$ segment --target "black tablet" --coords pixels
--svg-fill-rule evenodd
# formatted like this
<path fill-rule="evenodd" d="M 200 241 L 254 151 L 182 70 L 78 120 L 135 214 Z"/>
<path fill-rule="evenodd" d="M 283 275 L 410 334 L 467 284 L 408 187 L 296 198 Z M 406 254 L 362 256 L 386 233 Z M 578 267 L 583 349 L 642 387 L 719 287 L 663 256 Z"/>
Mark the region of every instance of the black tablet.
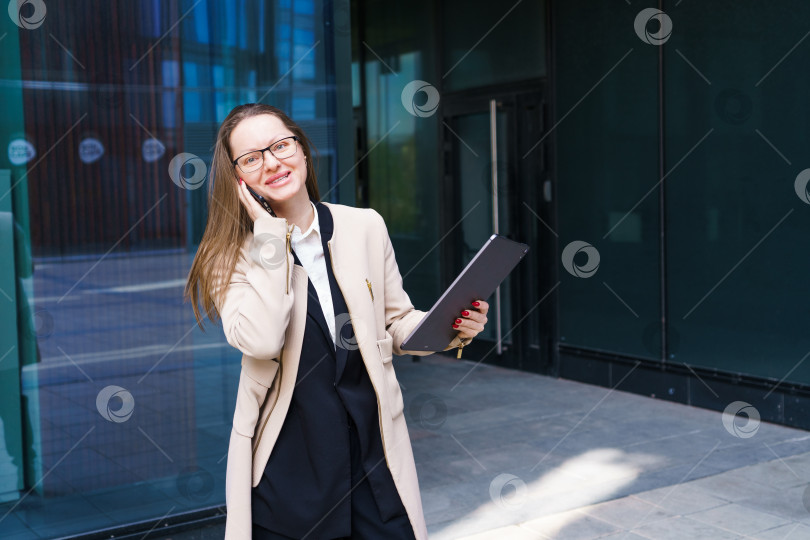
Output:
<path fill-rule="evenodd" d="M 514 241 L 494 233 L 487 241 L 406 339 L 402 343 L 400 347 L 403 351 L 443 351 L 450 343 L 459 331 L 452 328 L 452 324 L 463 309 L 470 309 L 472 300 L 481 299 L 486 300 L 515 267 L 529 250 L 528 245 Z"/>

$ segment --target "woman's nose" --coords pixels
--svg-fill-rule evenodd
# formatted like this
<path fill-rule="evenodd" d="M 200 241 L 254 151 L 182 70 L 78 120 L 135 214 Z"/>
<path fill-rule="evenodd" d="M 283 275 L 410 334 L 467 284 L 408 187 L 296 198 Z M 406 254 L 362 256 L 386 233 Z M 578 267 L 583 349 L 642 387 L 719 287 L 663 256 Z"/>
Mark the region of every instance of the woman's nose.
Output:
<path fill-rule="evenodd" d="M 264 167 L 270 170 L 277 168 L 281 162 L 268 150 L 264 150 L 263 157 Z"/>

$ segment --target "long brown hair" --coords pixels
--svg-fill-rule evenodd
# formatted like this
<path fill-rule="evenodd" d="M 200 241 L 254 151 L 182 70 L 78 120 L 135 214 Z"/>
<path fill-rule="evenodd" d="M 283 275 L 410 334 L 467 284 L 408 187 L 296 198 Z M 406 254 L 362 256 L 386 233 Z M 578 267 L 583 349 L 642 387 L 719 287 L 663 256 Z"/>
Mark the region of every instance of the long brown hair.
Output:
<path fill-rule="evenodd" d="M 199 307 L 212 322 L 219 318 L 216 303 L 222 300 L 235 267 L 242 245 L 252 229 L 253 222 L 238 197 L 238 177 L 231 158 L 230 136 L 233 130 L 244 119 L 263 114 L 275 115 L 298 139 L 307 161 L 306 186 L 310 200 L 316 201 L 320 199 L 315 168 L 310 149 L 311 144 L 303 130 L 282 111 L 275 107 L 258 103 L 250 103 L 235 107 L 224 120 L 219 129 L 213 155 L 209 180 L 208 205 L 208 219 L 204 233 L 190 270 L 185 289 L 185 297 L 191 301 L 198 325 L 203 329 L 202 314 Z"/>

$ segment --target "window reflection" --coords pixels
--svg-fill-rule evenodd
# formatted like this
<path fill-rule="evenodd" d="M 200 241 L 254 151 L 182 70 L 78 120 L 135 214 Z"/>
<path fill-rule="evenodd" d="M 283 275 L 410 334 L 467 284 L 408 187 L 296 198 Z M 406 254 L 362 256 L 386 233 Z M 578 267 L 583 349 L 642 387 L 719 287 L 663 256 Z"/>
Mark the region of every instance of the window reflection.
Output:
<path fill-rule="evenodd" d="M 335 137 L 331 130 L 334 90 L 329 84 L 322 1 L 217 3 L 212 1 L 79 3 L 54 0 L 47 3 L 48 16 L 39 31 L 21 29 L 3 40 L 19 51 L 2 66 L 0 95 L 9 106 L 2 141 L 10 149 L 0 159 L 0 213 L 13 214 L 15 243 L 5 242 L 12 229 L 0 227 L 4 260 L 13 260 L 17 267 L 0 275 L 0 285 L 16 305 L 20 328 L 4 324 L 4 339 L 15 344 L 2 379 L 0 410 L 4 436 L 0 451 L 0 503 L 0 516 L 13 508 L 1 527 L 51 538 L 224 504 L 224 467 L 240 359 L 218 331 L 200 332 L 182 295 L 186 274 L 205 222 L 208 170 L 217 125 L 236 104 L 258 100 L 286 109 L 312 136 L 321 153 L 322 183 L 332 183 Z"/>

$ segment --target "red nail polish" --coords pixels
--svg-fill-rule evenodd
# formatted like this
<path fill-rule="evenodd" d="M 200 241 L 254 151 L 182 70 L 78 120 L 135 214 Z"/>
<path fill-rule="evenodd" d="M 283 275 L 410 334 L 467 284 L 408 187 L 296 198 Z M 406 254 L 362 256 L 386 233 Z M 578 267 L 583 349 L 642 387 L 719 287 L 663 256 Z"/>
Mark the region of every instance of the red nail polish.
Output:
<path fill-rule="evenodd" d="M 454 324 L 453 327 L 455 329 L 459 328 L 458 327 L 458 325 Z"/>
<path fill-rule="evenodd" d="M 463 312 L 462 310 L 462 315 L 466 317 L 467 316 L 469 315 L 469 311 L 464 310 Z"/>
<path fill-rule="evenodd" d="M 471 303 L 473 304 L 472 305 L 476 307 L 480 306 L 480 302 L 476 301 L 475 301 Z"/>
<path fill-rule="evenodd" d="M 456 319 L 455 322 L 455 324 L 459 324 L 463 321 L 460 319 Z"/>

